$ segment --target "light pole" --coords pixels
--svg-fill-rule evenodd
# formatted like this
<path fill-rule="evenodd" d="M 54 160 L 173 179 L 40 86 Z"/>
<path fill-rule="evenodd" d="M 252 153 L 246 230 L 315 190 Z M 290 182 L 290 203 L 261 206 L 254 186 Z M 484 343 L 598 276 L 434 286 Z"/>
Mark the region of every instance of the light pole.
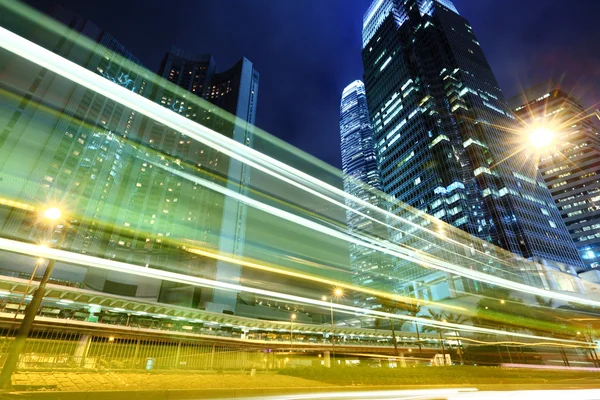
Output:
<path fill-rule="evenodd" d="M 38 258 L 35 263 L 35 266 L 33 271 L 31 275 L 27 286 L 25 291 L 24 292 L 18 307 L 15 313 L 13 320 L 16 321 L 17 318 L 20 310 L 29 292 L 29 288 L 30 288 L 39 267 L 44 261 L 44 259 L 40 258 Z"/>
<path fill-rule="evenodd" d="M 45 293 L 45 288 L 55 264 L 55 259 L 50 259 L 38 287 L 35 291 L 31 300 L 24 310 L 24 315 L 18 331 L 13 342 L 10 347 L 8 354 L 0 375 L 0 389 L 6 389 L 11 387 L 11 377 L 16 368 L 21 353 L 25 345 L 26 340 L 32 328 L 36 314 L 37 314 Z M 56 207 L 50 207 L 43 211 L 42 217 L 51 223 L 52 233 L 58 224 L 61 219 L 62 213 L 60 209 Z M 65 239 L 68 230 L 66 221 L 63 220 L 60 237 L 56 243 L 56 248 L 60 248 Z"/>
<path fill-rule="evenodd" d="M 292 314 L 290 320 L 290 353 L 292 352 L 293 346 L 293 323 L 297 316 L 296 314 Z"/>
<path fill-rule="evenodd" d="M 338 298 L 343 296 L 343 290 L 340 288 L 336 288 L 333 293 L 333 295 L 329 297 L 330 303 L 330 313 L 331 325 L 332 347 L 332 365 L 335 365 L 335 345 L 334 324 L 333 301 L 334 297 Z M 327 300 L 327 296 L 323 296 L 322 300 L 325 301 Z"/>

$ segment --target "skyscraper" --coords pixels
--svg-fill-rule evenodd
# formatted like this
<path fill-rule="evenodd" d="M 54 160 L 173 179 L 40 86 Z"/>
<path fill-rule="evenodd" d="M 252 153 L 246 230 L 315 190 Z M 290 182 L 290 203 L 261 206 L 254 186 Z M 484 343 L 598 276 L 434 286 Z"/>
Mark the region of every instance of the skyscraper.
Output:
<path fill-rule="evenodd" d="M 362 81 L 358 80 L 353 82 L 344 89 L 342 96 L 340 110 L 340 126 L 341 142 L 342 170 L 346 177 L 362 182 L 376 189 L 381 188 L 377 166 L 377 162 L 373 140 L 373 135 L 371 121 L 369 114 L 364 85 Z M 358 195 L 365 200 L 369 200 L 373 196 L 362 197 L 362 192 Z M 353 189 L 348 186 L 347 191 Z"/>
<path fill-rule="evenodd" d="M 113 212 L 115 205 L 126 202 L 133 166 L 131 150 L 125 143 L 138 135 L 142 118 L 135 112 L 27 60 L 2 53 L 0 67 L 4 91 L 0 113 L 0 120 L 10 122 L 4 127 L 0 141 L 0 174 L 9 185 L 3 185 L 5 196 L 36 205 L 57 201 L 69 208 L 72 219 L 64 247 L 78 252 L 115 258 L 129 235 L 118 222 L 119 216 Z M 62 24 L 42 15 L 35 16 L 42 24 L 35 26 L 27 20 L 33 17 L 15 3 L 2 10 L 9 29 L 93 72 L 144 97 L 152 91 L 146 70 L 134 56 L 108 32 L 69 10 L 59 6 L 53 8 L 49 13 Z M 115 272 L 105 272 L 91 283 L 96 289 L 115 293 L 152 298 L 158 294 L 159 282 L 143 279 L 133 280 Z M 39 241 L 43 236 L 39 230 L 31 228 L 31 210 L 3 207 L 0 211 L 0 227 L 22 240 Z M 58 264 L 52 277 L 73 282 L 83 281 L 87 271 L 83 268 Z M 26 271 L 33 266 L 29 260 L 14 256 L 2 263 L 2 268 Z M 93 220 L 102 220 L 116 229 L 107 230 Z M 14 171 L 20 171 L 20 176 L 13 176 Z"/>
<path fill-rule="evenodd" d="M 468 21 L 462 17 L 449 0 L 375 0 L 363 17 L 363 49 L 364 79 L 369 109 L 373 124 L 375 146 L 383 191 L 396 198 L 500 247 L 553 268 L 569 270 L 570 266 L 581 267 L 582 263 L 550 194 L 530 157 L 513 154 L 515 146 L 524 138 L 518 133 L 518 124 L 507 104 Z M 553 283 L 545 281 L 544 274 L 522 272 L 522 281 L 553 287 Z M 407 279 L 413 279 L 414 271 L 402 268 Z M 404 240 L 399 235 L 392 240 Z"/>
<path fill-rule="evenodd" d="M 189 53 L 173 47 L 165 56 L 161 64 L 159 74 L 179 88 L 172 90 L 158 85 L 153 95 L 155 101 L 170 109 L 247 146 L 252 146 L 258 91 L 259 75 L 249 60 L 243 58 L 230 69 L 217 74 L 215 61 L 211 55 Z M 201 202 L 209 207 L 205 210 L 196 207 L 198 213 L 197 222 L 200 242 L 208 242 L 208 235 L 219 238 L 215 250 L 238 257 L 242 257 L 247 209 L 241 204 L 221 195 L 205 190 L 197 192 L 194 183 L 184 182 L 177 190 L 188 193 L 196 193 L 189 198 L 202 198 Z M 170 141 L 173 147 L 166 150 L 164 138 L 170 137 L 168 130 L 160 124 L 150 121 L 146 131 L 153 139 L 145 139 L 162 150 L 202 168 L 206 166 L 225 178 L 227 188 L 245 194 L 250 180 L 250 168 L 238 161 L 229 159 L 215 150 L 175 132 L 177 137 Z M 235 310 L 236 293 L 203 289 L 166 282 L 160 295 L 162 300 L 193 306 L 200 306 L 214 311 Z M 224 282 L 238 283 L 241 275 L 241 267 L 220 261 L 201 259 L 195 269 L 201 269 L 203 276 Z M 190 101 L 190 97 L 207 99 L 207 103 L 201 105 L 196 101 Z M 231 113 L 232 117 L 225 117 L 222 110 Z M 222 208 L 213 206 L 222 203 Z"/>
<path fill-rule="evenodd" d="M 548 81 L 525 90 L 521 95 L 510 100 L 509 104 L 514 107 L 514 111 L 527 129 L 537 129 L 549 135 L 554 134 L 554 143 L 547 149 L 543 149 L 539 157 L 539 169 L 568 228 L 586 268 L 600 267 L 600 133 L 593 121 L 597 117 L 585 110 L 578 100 L 561 89 L 560 85 L 552 81 Z"/>
<path fill-rule="evenodd" d="M 372 127 L 366 97 L 365 87 L 362 81 L 358 80 L 353 82 L 345 88 L 342 94 L 340 109 L 340 125 L 342 168 L 344 175 L 344 190 L 348 193 L 357 198 L 379 207 L 384 206 L 380 198 L 373 189 L 381 189 L 380 181 L 374 144 Z M 383 277 L 378 273 L 391 263 L 389 257 L 367 248 L 351 243 L 349 248 L 350 258 L 350 266 L 354 272 L 353 279 L 355 284 L 365 287 L 373 287 L 379 289 L 386 286 L 387 278 Z M 353 211 L 347 211 L 347 224 L 350 232 L 358 232 L 381 237 L 387 237 L 386 229 L 380 226 L 375 226 L 374 222 L 362 215 L 370 215 L 370 209 L 346 199 L 346 204 Z M 363 293 L 359 293 L 355 299 L 363 307 L 369 306 Z"/>
<path fill-rule="evenodd" d="M 26 61 L 7 54 L 0 67 L 7 96 L 0 111 L 1 120 L 9 122 L 0 137 L 0 175 L 11 184 L 6 196 L 34 204 L 60 199 L 73 218 L 64 247 L 73 251 L 225 281 L 239 280 L 239 268 L 189 253 L 179 241 L 203 245 L 212 250 L 241 255 L 245 228 L 245 208 L 174 173 L 168 167 L 175 164 L 180 171 L 189 170 L 239 192 L 246 191 L 250 170 L 203 144 L 133 111 L 75 83 Z M 241 143 L 251 145 L 258 87 L 258 74 L 246 58 L 225 72 L 216 73 L 211 56 L 202 56 L 209 66 L 193 60 L 197 69 L 192 77 L 203 76 L 198 94 L 181 79 L 176 80 L 175 65 L 163 63 L 163 75 L 172 83 L 159 82 L 110 34 L 83 17 L 59 6 L 50 14 L 66 26 L 40 14 L 45 23 L 33 29 L 28 20 L 33 15 L 16 6 L 11 8 L 9 28 L 116 84 L 120 85 Z M 191 287 L 173 288 L 169 284 L 96 269 L 70 268 L 65 273 L 59 262 L 55 274 L 94 290 L 169 302 L 196 307 L 208 307 L 209 303 L 221 304 L 221 310 L 235 307 L 235 293 L 228 293 L 223 300 L 213 301 L 216 294 L 209 290 L 200 292 Z M 39 240 L 39 232 L 31 229 L 31 210 L 3 207 L 0 211 L 0 226 L 23 240 Z M 25 258 L 23 266 L 13 260 L 3 261 L 0 256 L 0 267 L 30 268 L 34 265 Z M 191 74 L 186 65 L 180 65 L 181 73 Z M 18 100 L 25 92 L 29 101 Z M 13 177 L 14 171 L 20 171 L 21 177 Z M 224 106 L 233 116 L 219 109 Z"/>

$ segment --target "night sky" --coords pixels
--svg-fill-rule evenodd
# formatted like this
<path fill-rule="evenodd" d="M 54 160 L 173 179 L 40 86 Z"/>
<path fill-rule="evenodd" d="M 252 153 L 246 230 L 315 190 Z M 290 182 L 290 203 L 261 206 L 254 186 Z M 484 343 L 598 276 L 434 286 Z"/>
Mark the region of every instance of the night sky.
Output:
<path fill-rule="evenodd" d="M 151 0 L 106 0 L 98 1 L 62 0 L 62 4 L 108 30 L 150 69 L 156 71 L 165 51 L 174 45 L 192 52 L 213 54 L 219 70 L 227 69 L 243 55 L 251 60 L 260 74 L 257 125 L 271 133 L 329 163 L 340 167 L 339 132 L 339 103 L 342 90 L 349 82 L 362 77 L 361 44 L 362 16 L 372 0 L 203 0 L 181 1 Z M 453 0 L 459 12 L 469 20 L 506 96 L 516 95 L 520 88 L 551 78 L 563 80 L 588 107 L 600 100 L 600 0 Z M 28 0 L 30 4 L 43 9 L 57 0 Z"/>

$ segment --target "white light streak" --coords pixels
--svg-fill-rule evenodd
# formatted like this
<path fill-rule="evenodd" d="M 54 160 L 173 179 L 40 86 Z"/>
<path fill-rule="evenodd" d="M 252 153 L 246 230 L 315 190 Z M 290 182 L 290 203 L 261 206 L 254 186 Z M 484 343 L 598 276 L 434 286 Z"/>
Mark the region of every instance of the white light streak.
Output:
<path fill-rule="evenodd" d="M 466 247 L 469 251 L 473 251 L 473 247 L 442 236 L 437 232 L 428 230 L 420 225 L 374 206 L 370 203 L 350 195 L 343 191 L 244 145 L 224 136 L 171 111 L 116 84 L 107 84 L 106 79 L 53 53 L 5 29 L 0 26 L 0 46 L 22 57 L 119 103 L 180 132 L 235 159 L 315 196 L 393 230 L 402 231 L 367 214 L 353 210 L 342 201 L 338 201 L 318 191 L 324 189 L 328 192 L 358 204 L 371 210 L 387 219 L 396 220 L 454 244 Z M 500 262 L 501 260 L 475 249 L 476 252 Z M 312 189 L 302 183 L 307 182 L 319 190 Z M 470 262 L 483 263 L 475 258 Z M 468 277 L 465 273 L 455 272 L 459 275 Z M 540 295 L 545 296 L 548 294 L 542 291 Z M 280 175 L 282 171 L 286 176 Z M 252 161 L 249 157 L 257 161 Z"/>
<path fill-rule="evenodd" d="M 7 239 L 0 238 L 0 249 L 16 253 L 56 260 L 73 264 L 162 280 L 183 283 L 198 286 L 216 288 L 239 292 L 251 293 L 263 296 L 269 296 L 300 304 L 309 304 L 326 308 L 332 307 L 340 312 L 356 315 L 368 315 L 390 319 L 396 319 L 416 322 L 422 325 L 450 329 L 492 334 L 505 335 L 505 331 L 494 329 L 437 321 L 423 318 L 377 311 L 351 306 L 266 290 L 175 273 L 91 256 Z M 580 341 L 543 337 L 517 332 L 511 332 L 511 336 L 546 341 L 583 345 Z M 166 315 L 156 315 L 166 317 Z"/>
<path fill-rule="evenodd" d="M 104 78 L 24 39 L 4 28 L 0 28 L 0 46 L 30 61 L 35 63 L 157 121 L 248 165 L 346 210 L 351 209 L 342 202 L 329 196 L 332 195 L 359 204 L 381 216 L 395 220 L 424 231 L 438 238 L 443 238 L 440 234 L 370 204 L 272 158 L 214 132 L 120 86 L 107 83 Z M 562 293 L 555 293 L 464 268 L 406 248 L 364 236 L 357 238 L 259 202 L 205 180 L 202 184 L 258 209 L 337 238 L 439 270 L 514 290 L 592 306 L 600 306 L 599 302 Z M 304 303 L 329 306 L 319 301 L 236 285 L 222 286 L 227 284 L 121 263 L 116 267 L 113 261 L 50 249 L 43 249 L 38 246 L 23 243 L 19 245 L 29 246 L 27 251 L 19 250 L 18 242 L 2 240 L 3 249 L 29 254 L 37 254 L 46 258 L 55 258 L 97 268 L 109 269 L 144 276 L 150 276 L 160 279 L 189 282 L 193 284 L 224 288 L 230 290 L 266 294 Z M 340 311 L 412 320 L 427 325 L 451 327 L 480 332 L 503 333 L 499 331 L 462 325 L 432 323 L 432 321 L 338 305 Z M 398 229 L 363 213 L 358 213 L 364 217 L 393 229 Z M 472 251 L 471 246 L 444 237 L 448 242 L 465 247 Z M 538 339 L 535 335 L 513 335 Z M 188 175 L 185 179 L 201 180 Z M 493 257 L 477 251 L 488 259 Z M 54 257 L 46 257 L 49 253 Z M 478 263 L 482 261 L 471 260 Z"/>

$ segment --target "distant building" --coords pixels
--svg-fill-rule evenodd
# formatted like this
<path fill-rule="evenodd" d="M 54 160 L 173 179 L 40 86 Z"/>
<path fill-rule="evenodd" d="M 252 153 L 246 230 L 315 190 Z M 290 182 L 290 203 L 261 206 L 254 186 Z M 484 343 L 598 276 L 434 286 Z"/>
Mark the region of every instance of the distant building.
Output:
<path fill-rule="evenodd" d="M 0 179 L 4 196 L 35 205 L 59 202 L 70 214 L 71 225 L 64 246 L 68 250 L 115 259 L 130 240 L 128 230 L 120 221 L 114 207 L 126 206 L 128 195 L 135 185 L 130 183 L 135 164 L 128 141 L 138 135 L 142 121 L 141 115 L 74 82 L 23 59 L 3 53 L 0 63 L 0 74 L 3 87 L 10 95 L 4 96 L 0 110 L 0 122 L 10 121 L 3 127 L 0 143 Z M 69 10 L 58 6 L 49 13 L 68 28 L 48 18 L 37 26 L 30 25 L 19 12 L 6 11 L 7 28 L 114 83 L 145 97 L 152 91 L 149 75 L 132 54 L 109 33 Z M 97 290 L 125 295 L 156 298 L 160 285 L 156 280 L 136 278 L 114 272 L 98 271 L 93 277 L 86 269 L 57 263 L 52 279 L 84 283 Z M 17 207 L 0 209 L 0 231 L 13 233 L 20 240 L 38 242 L 45 239 L 43 230 L 32 229 L 31 211 Z M 0 268 L 26 271 L 34 266 L 24 258 L 21 263 L 19 255 L 0 261 Z M 91 222 L 102 220 L 102 224 Z"/>
<path fill-rule="evenodd" d="M 519 126 L 505 100 L 471 26 L 448 0 L 374 0 L 363 17 L 363 47 L 364 81 L 373 130 L 382 190 L 395 198 L 484 240 L 516 254 L 545 265 L 547 269 L 570 271 L 583 265 L 551 196 L 534 163 L 521 155 L 514 155 L 514 143 L 525 139 L 514 133 Z M 397 276 L 405 283 L 404 291 L 418 296 L 426 296 L 418 289 L 430 272 L 418 266 L 404 265 L 398 268 Z M 557 286 L 548 275 L 532 266 L 517 272 L 520 281 L 553 289 Z M 450 297 L 454 291 L 475 291 L 479 289 L 466 280 L 448 281 Z M 396 242 L 412 240 L 408 235 L 398 233 L 390 239 Z M 478 250 L 487 253 L 495 251 L 483 243 Z M 470 266 L 488 272 L 487 266 Z M 565 287 L 561 290 L 579 290 L 575 287 Z M 493 274 L 500 274 L 501 269 L 495 269 Z M 403 212 L 400 207 L 395 213 Z"/>
<path fill-rule="evenodd" d="M 173 90 L 157 85 L 153 97 L 155 101 L 170 109 L 247 146 L 252 146 L 258 94 L 259 74 L 248 59 L 243 58 L 230 69 L 217 74 L 215 61 L 211 55 L 189 53 L 173 47 L 165 56 L 158 74 L 183 90 Z M 198 230 L 206 236 L 198 238 L 203 242 L 214 245 L 212 250 L 240 258 L 243 253 L 246 218 L 246 207 L 233 199 L 205 190 L 194 192 L 197 188 L 193 183 L 183 182 L 180 190 L 188 193 L 207 208 L 189 205 L 197 217 Z M 177 137 L 170 141 L 172 148 L 166 150 L 164 138 L 170 137 L 168 130 L 161 125 L 151 121 L 148 128 L 155 147 L 186 160 L 201 169 L 206 165 L 210 171 L 217 171 L 221 173 L 208 178 L 217 179 L 219 175 L 227 180 L 227 188 L 240 193 L 246 193 L 250 178 L 250 168 L 236 160 L 231 160 L 225 155 L 178 132 L 174 133 Z M 165 283 L 161 295 L 161 300 L 182 302 L 195 307 L 199 305 L 212 311 L 235 310 L 236 293 L 203 289 L 172 283 Z M 238 283 L 241 276 L 241 267 L 219 261 L 212 268 L 213 260 L 204 259 L 200 261 L 203 276 L 223 282 Z M 207 99 L 206 105 L 199 106 L 196 102 L 190 102 L 190 95 Z M 182 299 L 177 293 L 182 291 L 194 291 L 194 296 L 185 295 Z M 186 299 L 196 299 L 190 305 Z M 222 109 L 233 115 L 225 116 Z"/>
<path fill-rule="evenodd" d="M 246 209 L 240 204 L 175 174 L 173 168 L 216 182 L 239 193 L 245 193 L 250 175 L 249 168 L 203 144 L 79 85 L 27 61 L 5 53 L 0 56 L 0 72 L 3 88 L 10 94 L 0 109 L 0 120 L 7 122 L 0 137 L 0 178 L 5 196 L 33 204 L 59 200 L 74 216 L 64 247 L 77 252 L 234 283 L 239 282 L 240 268 L 190 253 L 181 244 L 184 240 L 210 251 L 241 256 L 243 250 Z M 245 57 L 229 70 L 217 73 L 211 56 L 202 56 L 198 59 L 176 50 L 167 53 L 160 73 L 171 83 L 152 85 L 157 80 L 113 36 L 86 19 L 62 7 L 55 7 L 49 14 L 62 24 L 48 18 L 47 23 L 34 26 L 16 12 L 6 27 L 65 58 L 118 84 L 245 145 L 251 146 L 255 119 L 259 74 Z M 176 285 L 98 269 L 64 267 L 59 263 L 53 276 L 65 278 L 94 290 L 216 310 L 234 310 L 237 295 Z M 39 241 L 42 233 L 31 229 L 31 211 L 0 206 L 0 226 L 3 232 L 13 232 L 15 239 Z M 12 258 L 0 257 L 0 268 L 24 268 Z M 196 79 L 188 85 L 178 74 Z"/>
<path fill-rule="evenodd" d="M 358 80 L 353 82 L 345 88 L 342 94 L 340 109 L 340 127 L 342 168 L 344 175 L 344 190 L 355 197 L 376 206 L 384 206 L 380 198 L 373 189 L 381 189 L 373 136 L 372 126 L 367 103 L 364 84 Z M 382 290 L 386 289 L 393 290 L 389 285 L 389 280 L 384 275 L 391 265 L 391 258 L 370 249 L 350 242 L 350 265 L 354 273 L 353 278 L 353 283 L 360 286 Z M 358 213 L 367 215 L 372 214 L 367 207 L 347 200 L 346 203 L 352 211 L 347 211 L 347 224 L 350 232 L 356 232 L 387 239 L 388 235 L 387 229 L 364 216 Z M 361 292 L 355 295 L 355 299 L 361 307 L 377 306 L 377 302 L 367 300 L 368 296 Z"/>
<path fill-rule="evenodd" d="M 549 81 L 530 88 L 509 102 L 520 120 L 528 127 L 545 127 L 556 135 L 551 150 L 542 153 L 539 160 L 539 170 L 547 185 L 584 263 L 586 268 L 600 268 L 600 131 L 593 121 L 597 118 L 583 108 L 578 100 L 567 93 L 555 82 Z"/>

